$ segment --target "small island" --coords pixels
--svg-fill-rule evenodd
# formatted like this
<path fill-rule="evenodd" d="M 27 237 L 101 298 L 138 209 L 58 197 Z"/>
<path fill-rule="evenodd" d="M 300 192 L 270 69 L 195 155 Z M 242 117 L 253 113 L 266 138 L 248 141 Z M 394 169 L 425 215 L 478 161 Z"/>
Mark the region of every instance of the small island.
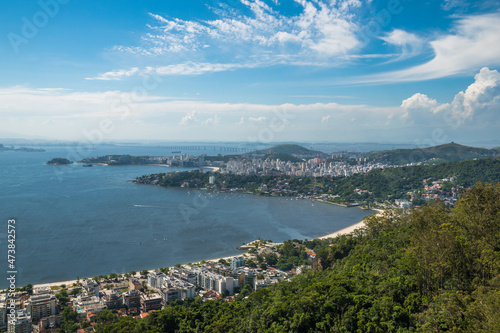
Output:
<path fill-rule="evenodd" d="M 53 158 L 53 159 L 47 162 L 46 164 L 49 165 L 64 165 L 73 164 L 73 162 L 65 158 Z"/>

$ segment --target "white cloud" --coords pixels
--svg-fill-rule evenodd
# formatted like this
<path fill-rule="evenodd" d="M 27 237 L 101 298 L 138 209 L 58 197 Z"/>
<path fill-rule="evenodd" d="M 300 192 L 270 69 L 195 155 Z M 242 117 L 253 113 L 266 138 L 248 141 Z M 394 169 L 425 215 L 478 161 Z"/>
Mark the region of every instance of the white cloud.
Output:
<path fill-rule="evenodd" d="M 266 117 L 260 116 L 262 117 L 249 117 L 249 121 L 255 123 L 261 123 L 267 120 L 267 117 Z"/>
<path fill-rule="evenodd" d="M 430 46 L 434 52 L 434 58 L 426 63 L 407 69 L 369 76 L 361 78 L 356 82 L 366 82 L 379 83 L 409 81 L 417 81 L 433 79 L 462 74 L 467 74 L 476 71 L 485 66 L 493 66 L 500 65 L 500 23 L 500 13 L 462 17 L 457 20 L 453 29 L 449 34 L 439 36 L 430 42 Z"/>
<path fill-rule="evenodd" d="M 444 0 L 444 2 L 441 7 L 446 11 L 449 11 L 455 8 L 464 8 L 469 5 L 467 1 L 463 0 Z"/>
<path fill-rule="evenodd" d="M 224 71 L 236 69 L 243 66 L 236 64 L 220 64 L 200 63 L 186 62 L 176 65 L 172 65 L 160 67 L 152 68 L 154 67 L 149 67 L 145 70 L 149 72 L 152 71 L 161 75 L 198 75 L 206 73 Z"/>
<path fill-rule="evenodd" d="M 229 63 L 225 64 L 211 63 L 197 63 L 190 61 L 172 65 L 155 67 L 149 66 L 139 70 L 139 69 L 135 67 L 129 70 L 121 70 L 113 71 L 101 74 L 94 78 L 87 78 L 87 80 L 121 80 L 134 75 L 150 75 L 152 74 L 164 76 L 200 75 L 208 73 L 227 71 L 243 68 L 256 67 L 260 65 L 256 63 L 252 64 L 235 64 Z"/>
<path fill-rule="evenodd" d="M 272 133 L 275 141 L 297 141 L 297 133 L 301 133 L 301 140 L 332 141 L 361 141 L 400 140 L 404 138 L 409 141 L 422 135 L 427 128 L 436 125 L 443 115 L 455 112 L 474 121 L 465 122 L 460 128 L 460 135 L 467 133 L 472 138 L 498 136 L 498 101 L 499 73 L 485 68 L 476 76 L 476 81 L 449 103 L 442 104 L 424 95 L 416 95 L 402 103 L 403 107 L 391 106 L 350 105 L 334 103 L 296 104 L 276 104 L 218 103 L 200 100 L 183 100 L 154 96 L 144 96 L 135 100 L 132 104 L 122 103 L 131 100 L 132 93 L 123 91 L 79 92 L 61 89 L 37 89 L 25 87 L 0 88 L 0 133 L 15 132 L 20 136 L 36 136 L 70 140 L 86 140 L 86 132 L 98 130 L 102 120 L 109 119 L 112 123 L 113 130 L 103 135 L 103 140 L 128 139 L 189 140 L 225 140 L 229 137 L 234 140 L 251 141 Z M 329 126 L 318 126 L 318 120 L 327 121 Z M 486 120 L 478 127 L 477 119 Z M 472 119 L 467 117 L 472 110 Z M 401 118 L 408 111 L 408 116 Z"/>
<path fill-rule="evenodd" d="M 401 53 L 400 58 L 405 58 L 419 54 L 422 50 L 424 45 L 424 40 L 418 36 L 412 33 L 407 32 L 403 30 L 398 29 L 394 29 L 389 33 L 384 36 L 380 37 L 383 40 L 389 44 L 397 46 L 401 49 Z"/>
<path fill-rule="evenodd" d="M 196 116 L 196 112 L 195 111 L 191 111 L 191 112 L 184 116 L 181 120 L 179 124 L 180 125 L 185 126 L 199 121 Z"/>
<path fill-rule="evenodd" d="M 211 117 L 203 121 L 202 124 L 206 126 L 207 125 L 214 125 L 219 124 L 221 119 L 220 118 L 218 115 L 213 116 L 215 117 Z"/>
<path fill-rule="evenodd" d="M 459 92 L 451 103 L 452 115 L 460 119 L 465 120 L 472 118 L 476 114 L 490 108 L 490 107 L 495 105 L 497 106 L 500 99 L 500 73 L 495 70 L 490 70 L 485 67 L 475 76 L 475 82 L 468 87 L 465 92 Z M 496 110 L 497 114 L 500 110 Z"/>
<path fill-rule="evenodd" d="M 128 77 L 132 76 L 138 73 L 139 71 L 138 67 L 133 67 L 133 68 L 126 70 L 117 70 L 104 73 L 100 74 L 96 77 L 90 78 L 85 78 L 88 80 L 103 80 L 107 81 L 114 80 L 121 80 Z"/>
<path fill-rule="evenodd" d="M 451 103 L 440 103 L 424 94 L 418 93 L 407 99 L 402 102 L 401 107 L 404 112 L 401 118 L 409 120 L 412 122 L 418 121 L 429 122 L 437 114 L 442 115 L 442 118 L 451 125 L 456 126 L 463 125 L 466 121 L 470 121 L 476 116 L 480 116 L 491 111 L 497 120 L 500 107 L 500 73 L 495 70 L 491 70 L 485 67 L 481 69 L 479 73 L 475 75 L 475 81 L 464 91 L 457 93 Z"/>
<path fill-rule="evenodd" d="M 238 0 L 245 8 L 228 8 L 222 4 L 214 12 L 219 18 L 212 20 L 183 20 L 150 13 L 151 18 L 156 22 L 148 26 L 149 32 L 144 35 L 140 46 L 114 46 L 115 51 L 151 56 L 188 54 L 194 59 L 205 59 L 214 52 L 223 54 L 234 62 L 238 59 L 265 54 L 275 62 L 284 60 L 292 62 L 311 60 L 316 57 L 336 58 L 345 56 L 361 45 L 355 34 L 359 29 L 354 11 L 361 5 L 359 1 L 340 1 L 294 0 L 302 6 L 302 10 L 294 16 L 285 16 L 261 0 Z M 280 6 L 277 0 L 273 6 Z"/>

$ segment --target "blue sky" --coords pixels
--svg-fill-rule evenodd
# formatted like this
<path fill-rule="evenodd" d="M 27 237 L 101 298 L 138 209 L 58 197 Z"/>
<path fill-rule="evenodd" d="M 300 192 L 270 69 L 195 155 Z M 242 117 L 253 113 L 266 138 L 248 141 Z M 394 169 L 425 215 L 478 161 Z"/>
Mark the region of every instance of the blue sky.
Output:
<path fill-rule="evenodd" d="M 266 143 L 285 141 L 378 142 L 398 142 L 434 145 L 452 141 L 465 143 L 499 140 L 500 110 L 500 6 L 498 1 L 474 1 L 452 0 L 433 1 L 393 0 L 381 1 L 337 0 L 261 0 L 105 1 L 42 0 L 4 2 L 0 15 L 2 37 L 0 41 L 0 137 L 38 138 L 100 142 L 118 140 L 260 141 Z"/>

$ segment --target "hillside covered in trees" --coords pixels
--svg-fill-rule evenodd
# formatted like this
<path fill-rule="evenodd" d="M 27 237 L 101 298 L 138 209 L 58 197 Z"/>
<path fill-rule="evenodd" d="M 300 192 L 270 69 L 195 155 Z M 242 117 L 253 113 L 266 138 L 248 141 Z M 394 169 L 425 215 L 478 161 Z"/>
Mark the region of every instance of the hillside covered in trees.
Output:
<path fill-rule="evenodd" d="M 407 198 L 406 192 L 413 190 L 419 191 L 423 188 L 422 179 L 436 180 L 453 177 L 456 177 L 454 184 L 462 186 L 466 188 L 473 186 L 476 182 L 489 182 L 495 183 L 500 181 L 500 158 L 490 159 L 492 158 L 445 163 L 436 165 L 427 165 L 402 167 L 373 170 L 365 174 L 358 174 L 348 177 L 338 179 L 332 182 L 330 193 L 340 195 L 341 199 L 346 201 L 357 200 L 367 200 L 376 201 L 389 200 L 403 198 Z M 356 188 L 358 188 L 372 192 L 373 196 L 367 196 L 361 197 L 352 191 Z"/>
<path fill-rule="evenodd" d="M 486 185 L 480 183 L 461 197 L 455 208 L 451 209 L 438 202 L 419 209 L 413 209 L 404 213 L 388 212 L 383 216 L 372 216 L 367 219 L 365 229 L 321 243 L 312 270 L 297 276 L 288 282 L 265 288 L 232 302 L 218 301 L 202 302 L 198 299 L 173 303 L 163 310 L 152 313 L 143 320 L 110 316 L 96 328 L 96 332 L 445 332 L 498 332 L 500 328 L 500 184 Z"/>
<path fill-rule="evenodd" d="M 394 165 L 403 165 L 413 163 L 425 162 L 430 164 L 434 164 L 457 161 L 468 160 L 500 156 L 500 153 L 498 149 L 490 149 L 471 147 L 453 143 L 424 148 L 406 149 L 398 149 L 386 151 L 378 151 L 364 155 L 371 160 Z"/>

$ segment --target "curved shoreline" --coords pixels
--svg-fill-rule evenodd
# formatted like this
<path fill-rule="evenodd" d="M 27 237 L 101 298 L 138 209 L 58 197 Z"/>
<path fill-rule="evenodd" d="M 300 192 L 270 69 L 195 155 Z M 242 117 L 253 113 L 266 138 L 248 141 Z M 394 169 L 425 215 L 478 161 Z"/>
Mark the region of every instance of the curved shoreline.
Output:
<path fill-rule="evenodd" d="M 365 226 L 364 219 L 363 220 L 352 225 L 342 229 L 326 235 L 314 238 L 315 239 L 323 239 L 334 238 L 343 235 L 349 234 L 357 229 L 361 229 Z M 67 286 L 71 286 L 77 282 L 76 278 L 75 280 L 62 281 L 58 282 L 54 282 L 35 284 L 34 283 L 33 288 L 40 287 L 52 287 L 59 286 L 63 284 Z M 203 259 L 206 261 L 218 261 L 221 259 L 225 259 L 227 260 L 234 256 L 233 254 L 232 256 L 228 256 L 216 258 L 208 259 Z M 376 215 L 379 216 L 385 211 L 378 209 L 372 209 L 377 211 Z M 158 268 L 153 269 L 149 269 L 148 272 L 151 272 Z M 247 253 L 246 251 L 242 253 L 238 255 L 241 255 Z M 136 278 L 140 275 L 137 271 Z M 249 244 L 256 241 L 253 241 L 246 244 Z M 80 278 L 81 282 L 84 278 Z M 274 243 L 277 244 L 283 244 L 281 243 Z M 119 274 L 124 274 L 123 272 Z M 88 279 L 92 277 L 87 277 Z"/>

